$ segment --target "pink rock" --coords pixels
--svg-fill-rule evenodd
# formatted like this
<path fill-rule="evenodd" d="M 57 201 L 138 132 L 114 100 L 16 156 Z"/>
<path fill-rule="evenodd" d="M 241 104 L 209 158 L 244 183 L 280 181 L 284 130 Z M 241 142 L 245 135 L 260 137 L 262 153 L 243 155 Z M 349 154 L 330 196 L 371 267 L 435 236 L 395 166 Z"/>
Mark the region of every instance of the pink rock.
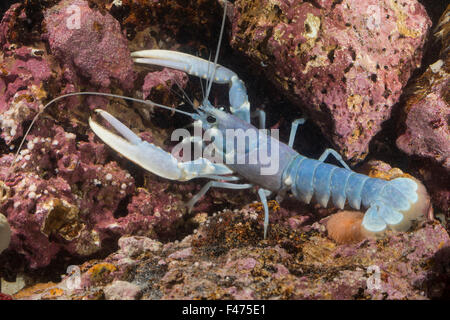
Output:
<path fill-rule="evenodd" d="M 244 258 L 235 262 L 236 265 L 238 270 L 250 270 L 254 268 L 257 264 L 257 261 L 253 258 Z"/>
<path fill-rule="evenodd" d="M 450 132 L 449 125 L 450 113 L 448 91 L 450 84 L 450 53 L 448 49 L 450 41 L 448 35 L 450 28 L 450 22 L 448 18 L 450 13 L 450 7 L 448 7 L 437 24 L 439 28 L 435 30 L 435 45 L 440 44 L 441 48 L 438 60 L 429 65 L 425 72 L 413 82 L 407 92 L 403 109 L 402 120 L 398 138 L 396 142 L 398 147 L 409 155 L 415 156 L 415 159 L 419 159 L 417 166 L 430 193 L 436 211 L 441 210 L 448 215 L 450 207 L 450 190 L 448 182 L 450 178 Z"/>
<path fill-rule="evenodd" d="M 104 288 L 105 298 L 108 300 L 136 300 L 141 291 L 140 287 L 134 284 L 125 281 L 115 280 L 109 285 Z"/>
<path fill-rule="evenodd" d="M 235 5 L 231 43 L 233 47 L 247 55 L 258 65 L 263 65 L 266 76 L 294 101 L 303 103 L 312 120 L 319 125 L 325 136 L 329 138 L 344 157 L 355 161 L 363 159 L 367 153 L 370 140 L 381 129 L 381 123 L 390 117 L 392 106 L 398 101 L 403 88 L 414 69 L 420 65 L 422 50 L 431 22 L 421 4 L 417 0 L 383 1 L 374 0 L 364 1 L 352 0 L 315 2 L 287 0 L 270 1 L 266 0 L 253 5 L 245 1 L 236 1 Z"/>
<path fill-rule="evenodd" d="M 162 248 L 162 244 L 156 240 L 150 239 L 146 237 L 131 236 L 124 236 L 119 239 L 118 244 L 122 253 L 129 257 L 131 257 L 147 252 L 157 252 Z"/>
<path fill-rule="evenodd" d="M 52 53 L 61 60 L 68 69 L 69 78 L 75 74 L 79 76 L 90 78 L 90 82 L 94 85 L 102 87 L 109 87 L 112 81 L 116 81 L 126 90 L 132 89 L 135 76 L 132 68 L 133 64 L 128 47 L 127 41 L 121 30 L 120 24 L 109 13 L 103 14 L 90 8 L 87 1 L 82 0 L 70 1 L 65 0 L 46 11 L 44 22 L 46 26 L 48 40 Z"/>
<path fill-rule="evenodd" d="M 128 232 L 136 234 L 139 230 L 141 232 L 153 228 L 161 239 L 172 237 L 176 234 L 176 228 L 182 220 L 185 210 L 184 202 L 175 194 L 167 191 L 170 183 L 165 181 L 154 181 L 149 187 L 148 191 L 140 189 L 137 194 L 133 196 L 128 206 L 128 215 L 121 219 L 124 221 L 137 217 L 145 218 L 147 220 L 138 219 L 138 222 L 134 224 L 129 224 Z"/>
<path fill-rule="evenodd" d="M 177 251 L 169 255 L 168 258 L 178 260 L 182 260 L 192 255 L 192 250 L 190 247 L 185 249 Z"/>
<path fill-rule="evenodd" d="M 144 80 L 144 84 L 142 88 L 143 92 L 143 99 L 147 99 L 149 96 L 153 88 L 157 88 L 160 86 L 165 89 L 168 93 L 171 93 L 170 89 L 173 87 L 177 88 L 177 85 L 184 89 L 188 80 L 186 72 L 165 68 L 161 71 L 148 73 Z"/>
<path fill-rule="evenodd" d="M 3 49 L 0 55 L 0 64 L 2 71 L 0 74 L 0 109 L 1 115 L 0 119 L 1 137 L 9 144 L 23 133 L 22 123 L 32 119 L 35 114 L 43 107 L 42 101 L 47 97 L 47 93 L 44 89 L 44 83 L 50 83 L 57 78 L 57 74 L 53 72 L 54 67 L 54 63 L 51 58 L 44 49 L 37 49 L 44 46 L 37 45 L 34 48 L 17 44 L 13 44 L 9 42 L 9 35 L 11 26 L 19 20 L 20 8 L 20 4 L 15 4 L 5 14 L 0 25 L 0 45 Z"/>
<path fill-rule="evenodd" d="M 115 235 L 122 235 L 128 228 L 129 220 L 124 221 L 115 216 L 120 202 L 135 192 L 134 179 L 114 162 L 106 162 L 104 145 L 92 142 L 93 135 L 91 132 L 89 142 L 77 142 L 74 134 L 68 133 L 55 124 L 50 126 L 45 122 L 39 122 L 27 139 L 28 141 L 19 156 L 15 172 L 10 169 L 12 155 L 4 155 L 0 160 L 0 179 L 5 182 L 10 196 L 0 206 L 0 210 L 5 213 L 12 228 L 11 249 L 23 255 L 31 268 L 46 267 L 62 249 L 74 255 L 85 256 L 93 254 L 102 248 L 103 241 Z M 136 217 L 141 219 L 145 221 L 145 217 Z"/>
<path fill-rule="evenodd" d="M 448 61 L 439 60 L 432 65 L 427 70 L 418 81 L 416 94 L 412 95 L 407 103 L 406 110 L 406 120 L 405 122 L 406 130 L 398 137 L 397 142 L 398 147 L 408 154 L 432 159 L 448 170 L 450 170 L 450 130 L 448 124 L 448 120 L 450 117 L 450 109 L 445 96 L 448 92 L 450 81 Z"/>

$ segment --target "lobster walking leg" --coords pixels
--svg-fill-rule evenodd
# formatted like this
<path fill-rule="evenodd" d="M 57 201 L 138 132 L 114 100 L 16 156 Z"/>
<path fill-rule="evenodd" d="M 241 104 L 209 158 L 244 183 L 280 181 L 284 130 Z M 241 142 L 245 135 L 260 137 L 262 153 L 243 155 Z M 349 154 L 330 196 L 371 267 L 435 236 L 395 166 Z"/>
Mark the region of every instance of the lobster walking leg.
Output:
<path fill-rule="evenodd" d="M 258 118 L 259 122 L 259 128 L 261 129 L 265 129 L 266 119 L 266 113 L 262 110 L 257 110 L 251 113 L 251 115 L 252 118 Z"/>
<path fill-rule="evenodd" d="M 343 161 L 342 157 L 338 152 L 333 149 L 329 148 L 327 148 L 322 154 L 319 158 L 318 161 L 324 162 L 328 156 L 330 154 L 334 156 L 336 160 L 337 160 L 342 164 L 345 169 L 352 171 L 348 165 Z"/>
<path fill-rule="evenodd" d="M 297 119 L 292 122 L 290 135 L 289 139 L 288 146 L 292 148 L 294 143 L 296 133 L 299 125 L 303 125 L 306 121 L 306 118 L 300 118 L 298 119 Z"/>
<path fill-rule="evenodd" d="M 266 192 L 270 192 L 269 191 L 261 188 L 258 190 L 258 194 L 263 205 L 264 211 L 264 238 L 265 240 L 267 236 L 267 232 L 269 221 L 269 212 L 267 200 L 266 196 Z"/>
<path fill-rule="evenodd" d="M 238 190 L 251 188 L 254 186 L 251 184 L 235 184 L 226 182 L 214 181 L 210 181 L 202 187 L 202 188 L 197 194 L 193 196 L 189 202 L 188 201 L 187 205 L 189 212 L 191 211 L 196 202 L 198 202 L 200 199 L 202 197 L 207 193 L 210 188 L 222 188 Z"/>

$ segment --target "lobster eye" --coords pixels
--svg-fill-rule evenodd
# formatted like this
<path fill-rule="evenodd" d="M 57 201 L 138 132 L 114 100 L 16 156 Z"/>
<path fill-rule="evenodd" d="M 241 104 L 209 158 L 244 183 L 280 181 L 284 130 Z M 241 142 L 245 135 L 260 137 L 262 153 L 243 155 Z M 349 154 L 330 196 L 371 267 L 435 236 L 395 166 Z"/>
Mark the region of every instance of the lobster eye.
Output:
<path fill-rule="evenodd" d="M 209 124 L 214 124 L 216 122 L 216 118 L 213 116 L 208 116 L 206 119 Z"/>

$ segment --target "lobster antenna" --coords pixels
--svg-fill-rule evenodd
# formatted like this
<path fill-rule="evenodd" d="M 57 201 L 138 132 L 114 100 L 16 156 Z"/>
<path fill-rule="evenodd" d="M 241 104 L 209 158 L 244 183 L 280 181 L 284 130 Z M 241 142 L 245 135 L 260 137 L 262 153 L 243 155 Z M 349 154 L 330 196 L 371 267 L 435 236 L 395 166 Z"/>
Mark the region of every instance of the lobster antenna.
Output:
<path fill-rule="evenodd" d="M 104 96 L 114 98 L 118 98 L 131 101 L 145 104 L 173 111 L 189 116 L 195 120 L 195 114 L 193 114 L 170 107 L 153 102 L 149 100 L 144 100 L 125 96 L 107 93 L 93 92 L 76 92 L 62 95 L 55 98 L 45 105 L 36 115 L 33 119 L 24 136 L 20 144 L 13 160 L 10 166 L 10 170 L 14 166 L 17 160 L 19 153 L 21 150 L 26 138 L 40 115 L 44 112 L 47 107 L 56 102 L 65 98 L 73 96 L 85 95 L 89 95 Z"/>
<path fill-rule="evenodd" d="M 194 104 L 192 100 L 191 100 L 186 92 L 182 87 L 178 80 L 175 78 L 174 77 L 174 81 L 179 90 L 183 93 L 181 94 L 172 89 L 170 90 L 173 92 L 179 97 L 183 100 L 187 101 L 191 107 L 192 106 L 194 109 Z"/>
<path fill-rule="evenodd" d="M 206 90 L 209 86 L 210 74 L 210 68 L 211 56 L 211 52 L 209 53 L 208 64 L 207 73 L 208 77 L 206 78 L 206 82 L 205 86 Z M 202 92 L 203 94 L 203 101 L 207 99 L 206 92 Z"/>
<path fill-rule="evenodd" d="M 225 23 L 226 17 L 227 3 L 228 2 L 224 1 L 224 11 L 219 39 L 214 62 L 214 67 L 213 74 L 208 85 L 207 92 L 206 90 L 206 95 L 205 99 L 208 99 L 212 84 L 215 77 L 215 75 L 217 67 L 217 62 L 220 50 L 221 43 L 224 30 Z"/>

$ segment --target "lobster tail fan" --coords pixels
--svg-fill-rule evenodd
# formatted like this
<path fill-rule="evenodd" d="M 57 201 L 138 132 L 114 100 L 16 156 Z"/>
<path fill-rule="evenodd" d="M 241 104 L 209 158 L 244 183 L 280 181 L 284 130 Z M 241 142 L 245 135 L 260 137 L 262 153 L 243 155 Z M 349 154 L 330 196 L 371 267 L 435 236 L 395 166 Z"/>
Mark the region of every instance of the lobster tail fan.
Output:
<path fill-rule="evenodd" d="M 373 204 L 372 204 L 366 212 L 362 222 L 362 225 L 367 231 L 376 233 L 384 231 L 389 224 L 390 228 L 394 227 L 400 223 L 404 220 L 404 215 L 394 209 L 385 203 L 381 201 L 377 201 Z"/>
<path fill-rule="evenodd" d="M 410 204 L 408 209 L 404 210 L 398 210 L 404 215 L 404 220 L 397 225 L 392 227 L 393 230 L 401 231 L 405 231 L 409 229 L 414 221 L 426 220 L 427 218 L 431 218 L 432 214 L 432 208 L 429 195 L 421 182 L 413 178 L 398 178 L 390 181 L 390 185 L 401 191 L 404 196 L 408 198 Z"/>
<path fill-rule="evenodd" d="M 370 204 L 369 208 L 366 212 L 361 225 L 369 232 L 377 233 L 382 232 L 387 228 L 398 231 L 407 231 L 411 226 L 413 221 L 422 219 L 427 216 L 428 211 L 430 207 L 430 199 L 423 185 L 415 179 L 407 178 L 398 178 L 388 182 L 388 183 L 379 193 L 376 197 L 374 202 Z"/>

